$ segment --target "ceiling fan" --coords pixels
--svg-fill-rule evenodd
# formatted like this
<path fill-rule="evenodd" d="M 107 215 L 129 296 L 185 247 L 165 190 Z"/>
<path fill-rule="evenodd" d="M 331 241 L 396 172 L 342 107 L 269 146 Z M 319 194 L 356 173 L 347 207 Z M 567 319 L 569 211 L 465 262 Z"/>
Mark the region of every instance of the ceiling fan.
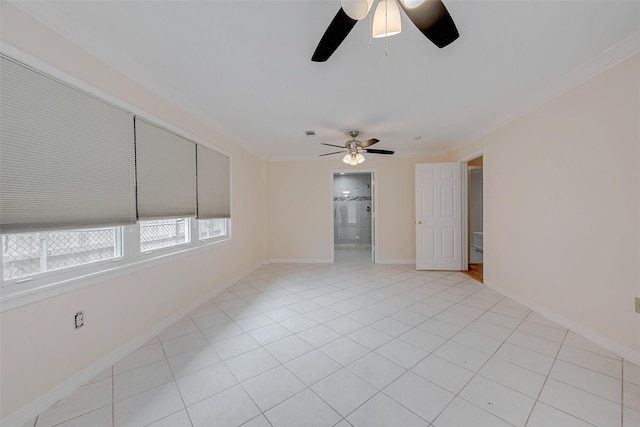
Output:
<path fill-rule="evenodd" d="M 364 141 L 357 141 L 355 138 L 359 135 L 359 131 L 354 130 L 349 132 L 349 134 L 352 138 L 352 140 L 348 141 L 342 146 L 325 143 L 320 143 L 323 145 L 340 148 L 343 150 L 319 155 L 324 156 L 342 153 L 346 151 L 343 162 L 353 166 L 363 163 L 365 159 L 362 154 L 363 152 L 375 154 L 382 154 L 389 155 L 394 154 L 394 151 L 367 148 L 379 142 L 379 140 L 374 138 Z"/>
<path fill-rule="evenodd" d="M 428 39 L 440 48 L 447 46 L 460 36 L 452 18 L 441 0 L 378 0 L 378 5 L 375 11 L 373 23 L 373 38 L 391 36 L 400 32 L 400 16 L 398 3 L 409 18 Z M 366 17 L 370 10 L 374 0 L 341 0 L 341 7 L 322 37 L 312 57 L 312 62 L 325 62 L 335 51 L 347 36 L 358 21 Z"/>

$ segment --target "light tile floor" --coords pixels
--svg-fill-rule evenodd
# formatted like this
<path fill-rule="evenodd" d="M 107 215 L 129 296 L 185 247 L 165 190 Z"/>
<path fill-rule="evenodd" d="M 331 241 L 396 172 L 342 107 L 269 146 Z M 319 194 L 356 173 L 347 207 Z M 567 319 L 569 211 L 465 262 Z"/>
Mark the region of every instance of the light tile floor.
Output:
<path fill-rule="evenodd" d="M 264 265 L 62 400 L 25 426 L 152 427 L 289 426 L 387 427 L 430 426 L 439 427 L 526 426 L 531 427 L 640 426 L 640 368 L 460 273 L 415 271 L 413 266 L 339 263 L 331 265 Z"/>

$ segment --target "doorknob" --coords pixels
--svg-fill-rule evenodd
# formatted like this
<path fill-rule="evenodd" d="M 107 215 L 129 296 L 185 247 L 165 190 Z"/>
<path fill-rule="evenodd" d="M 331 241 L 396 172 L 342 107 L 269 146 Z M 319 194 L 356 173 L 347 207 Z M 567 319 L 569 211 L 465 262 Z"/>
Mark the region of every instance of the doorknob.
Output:
<path fill-rule="evenodd" d="M 418 223 L 416 224 L 422 224 L 422 221 L 420 220 L 416 222 Z"/>

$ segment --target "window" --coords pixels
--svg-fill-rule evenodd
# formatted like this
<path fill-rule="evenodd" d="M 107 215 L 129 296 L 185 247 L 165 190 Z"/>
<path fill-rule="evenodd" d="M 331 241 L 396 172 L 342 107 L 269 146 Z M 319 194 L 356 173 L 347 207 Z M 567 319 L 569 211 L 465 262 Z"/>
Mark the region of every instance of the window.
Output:
<path fill-rule="evenodd" d="M 3 280 L 10 280 L 23 278 L 47 272 L 81 266 L 122 257 L 122 229 L 119 227 L 105 228 L 84 230 L 13 234 L 2 235 Z"/>
<path fill-rule="evenodd" d="M 226 237 L 228 234 L 228 221 L 226 218 L 220 219 L 198 220 L 198 234 L 200 240 L 205 240 L 215 238 Z"/>
<path fill-rule="evenodd" d="M 189 218 L 181 218 L 179 219 L 153 220 L 151 221 L 140 221 L 139 225 L 140 229 L 140 252 L 149 252 L 155 250 L 183 244 L 190 242 Z"/>
<path fill-rule="evenodd" d="M 52 289 L 52 285 L 84 286 L 84 282 L 70 283 L 79 279 L 91 281 L 96 274 L 118 274 L 121 268 L 227 239 L 230 235 L 231 199 L 231 163 L 228 155 L 182 136 L 171 129 L 154 123 L 0 53 L 0 88 L 3 95 L 0 99 L 0 152 L 0 235 L 2 247 L 2 286 L 31 282 L 2 293 L 3 300 L 42 288 Z"/>
<path fill-rule="evenodd" d="M 92 268 L 95 273 L 101 271 L 100 263 L 109 261 L 122 260 L 126 263 L 135 261 L 142 255 L 146 255 L 158 250 L 175 251 L 180 246 L 188 248 L 229 238 L 229 219 L 196 220 L 189 218 L 178 218 L 146 221 L 140 221 L 129 230 L 134 230 L 133 237 L 139 232 L 139 249 L 134 246 L 126 255 L 124 248 L 132 246 L 129 242 L 131 233 L 125 232 L 130 228 L 118 227 L 111 227 L 66 231 L 55 231 L 13 234 L 5 234 L 1 236 L 2 252 L 2 280 L 6 283 L 14 283 L 34 279 L 51 281 L 49 273 L 66 271 L 66 278 L 78 274 L 72 272 L 82 268 Z"/>

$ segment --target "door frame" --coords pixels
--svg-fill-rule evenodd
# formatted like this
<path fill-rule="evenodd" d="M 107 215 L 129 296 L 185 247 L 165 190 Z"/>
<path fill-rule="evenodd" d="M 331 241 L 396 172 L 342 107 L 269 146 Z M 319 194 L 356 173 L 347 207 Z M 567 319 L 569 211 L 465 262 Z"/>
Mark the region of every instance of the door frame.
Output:
<path fill-rule="evenodd" d="M 486 151 L 484 148 L 462 158 L 460 161 L 463 165 L 462 170 L 462 223 L 462 266 L 465 270 L 469 270 L 469 208 L 468 204 L 469 190 L 469 180 L 468 163 L 473 160 L 479 157 L 483 157 L 483 180 L 482 193 L 483 203 L 482 210 L 483 234 L 485 229 L 487 206 L 487 186 L 484 177 L 486 169 L 485 165 L 486 159 Z M 483 264 L 486 264 L 488 260 L 488 252 L 486 242 L 483 235 Z"/>
<path fill-rule="evenodd" d="M 376 180 L 377 174 L 377 169 L 331 169 L 329 183 L 330 184 L 329 191 L 330 200 L 329 207 L 329 211 L 331 227 L 331 236 L 330 240 L 331 246 L 330 250 L 331 256 L 331 262 L 335 264 L 335 245 L 334 236 L 335 228 L 334 205 L 334 197 L 333 193 L 334 183 L 334 174 L 341 174 L 347 175 L 352 174 L 370 174 L 372 190 L 372 239 L 371 247 L 372 263 L 378 263 L 379 259 L 378 240 L 378 184 Z"/>

